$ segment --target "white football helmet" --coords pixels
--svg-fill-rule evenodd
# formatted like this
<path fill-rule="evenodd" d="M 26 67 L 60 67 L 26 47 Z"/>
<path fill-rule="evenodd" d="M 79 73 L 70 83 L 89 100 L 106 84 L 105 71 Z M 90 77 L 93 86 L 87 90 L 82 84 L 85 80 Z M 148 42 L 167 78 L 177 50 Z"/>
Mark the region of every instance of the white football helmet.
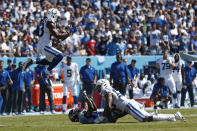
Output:
<path fill-rule="evenodd" d="M 100 92 L 102 88 L 106 88 L 106 87 L 110 86 L 110 82 L 108 80 L 104 79 L 101 79 L 97 81 L 95 89 L 96 89 L 96 91 Z"/>
<path fill-rule="evenodd" d="M 54 23 L 58 22 L 58 18 L 62 17 L 61 16 L 60 12 L 56 9 L 54 8 L 52 8 L 48 10 L 47 15 L 48 20 Z"/>

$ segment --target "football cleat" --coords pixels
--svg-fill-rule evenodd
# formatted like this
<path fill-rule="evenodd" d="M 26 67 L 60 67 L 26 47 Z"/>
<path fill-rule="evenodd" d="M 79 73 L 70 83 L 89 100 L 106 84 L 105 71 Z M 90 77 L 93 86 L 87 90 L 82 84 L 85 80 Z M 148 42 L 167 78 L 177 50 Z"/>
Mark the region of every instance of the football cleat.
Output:
<path fill-rule="evenodd" d="M 187 121 L 185 119 L 179 111 L 174 114 L 176 119 L 184 121 Z"/>
<path fill-rule="evenodd" d="M 30 58 L 28 58 L 28 59 L 25 63 L 23 67 L 24 71 L 25 70 L 30 66 L 33 64 L 33 60 Z"/>

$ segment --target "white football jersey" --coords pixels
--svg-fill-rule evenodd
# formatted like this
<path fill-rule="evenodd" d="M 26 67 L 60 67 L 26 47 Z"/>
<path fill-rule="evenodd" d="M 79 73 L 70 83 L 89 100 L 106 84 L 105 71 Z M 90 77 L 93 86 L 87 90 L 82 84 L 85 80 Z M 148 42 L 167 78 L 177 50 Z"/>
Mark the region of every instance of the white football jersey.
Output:
<path fill-rule="evenodd" d="M 113 97 L 112 102 L 112 104 L 116 106 L 117 109 L 124 111 L 126 106 L 128 102 L 128 99 L 124 96 L 118 91 L 117 91 L 114 89 L 109 85 L 102 85 L 101 91 L 100 93 L 104 98 L 107 93 L 112 93 Z"/>
<path fill-rule="evenodd" d="M 182 78 L 181 69 L 184 64 L 184 61 L 181 60 L 175 63 L 176 66 L 174 70 L 173 68 L 173 74 L 172 75 L 175 81 L 182 81 Z"/>
<path fill-rule="evenodd" d="M 160 37 L 161 32 L 158 30 L 153 30 L 155 31 L 151 31 L 149 32 L 150 40 L 150 45 L 152 46 L 159 45 L 160 39 L 161 35 Z"/>
<path fill-rule="evenodd" d="M 46 25 L 47 21 L 47 19 L 45 19 L 41 21 L 39 33 L 40 39 L 39 38 L 38 48 L 44 48 L 46 46 L 52 46 L 51 41 L 51 33 L 47 27 Z"/>
<path fill-rule="evenodd" d="M 61 65 L 59 71 L 59 77 L 63 72 L 63 77 L 65 82 L 66 82 L 69 81 L 67 82 L 75 81 L 77 77 L 77 80 L 79 80 L 79 76 L 78 65 L 77 64 L 72 62 L 70 66 L 68 65 L 67 64 L 67 63 Z"/>
<path fill-rule="evenodd" d="M 162 58 L 158 59 L 157 62 L 159 64 L 160 68 L 160 77 L 162 77 L 166 79 L 171 79 L 172 77 L 172 70 L 170 66 L 170 63 L 174 62 L 173 61 L 171 57 L 167 57 L 169 58 L 166 60 L 165 60 Z"/>

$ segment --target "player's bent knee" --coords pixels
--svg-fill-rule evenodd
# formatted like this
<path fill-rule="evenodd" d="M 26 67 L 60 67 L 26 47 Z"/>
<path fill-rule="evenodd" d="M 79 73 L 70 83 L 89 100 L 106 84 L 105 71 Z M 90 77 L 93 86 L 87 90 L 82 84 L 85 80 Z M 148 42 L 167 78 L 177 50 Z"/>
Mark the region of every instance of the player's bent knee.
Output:
<path fill-rule="evenodd" d="M 181 93 L 181 91 L 177 91 L 177 93 Z"/>
<path fill-rule="evenodd" d="M 61 61 L 63 58 L 64 57 L 63 54 L 62 55 L 61 53 L 57 55 L 59 61 Z"/>

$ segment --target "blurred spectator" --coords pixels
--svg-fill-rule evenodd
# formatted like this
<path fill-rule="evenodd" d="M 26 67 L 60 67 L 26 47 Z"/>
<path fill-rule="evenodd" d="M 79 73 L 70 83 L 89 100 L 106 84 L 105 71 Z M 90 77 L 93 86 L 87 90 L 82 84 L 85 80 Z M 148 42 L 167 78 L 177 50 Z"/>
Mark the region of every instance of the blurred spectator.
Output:
<path fill-rule="evenodd" d="M 25 90 L 23 100 L 23 110 L 27 110 L 25 111 L 30 112 L 34 111 L 32 109 L 32 87 L 35 79 L 34 77 L 34 73 L 31 69 L 27 68 L 25 71 Z M 26 96 L 28 99 L 28 107 L 26 104 Z"/>
<path fill-rule="evenodd" d="M 194 105 L 194 96 L 193 89 L 195 82 L 194 82 L 196 78 L 196 69 L 193 67 L 191 66 L 193 65 L 192 62 L 193 61 L 187 61 L 187 65 L 184 70 L 185 72 L 185 84 L 183 88 L 182 87 L 181 100 L 181 106 L 182 106 L 186 105 L 183 103 L 185 103 L 185 99 L 187 91 L 188 91 L 190 100 L 191 107 L 195 106 Z"/>
<path fill-rule="evenodd" d="M 61 1 L 55 2 L 52 0 L 41 2 L 30 1 L 24 4 L 24 1 L 13 1 L 5 0 L 0 4 L 1 8 L 1 14 L 0 18 L 1 30 L 0 35 L 4 40 L 0 39 L 0 48 L 3 47 L 0 51 L 3 56 L 11 55 L 20 56 L 20 49 L 24 39 L 28 36 L 31 41 L 34 41 L 34 37 L 33 32 L 40 23 L 41 19 L 46 16 L 48 9 L 52 8 L 56 8 L 61 11 L 61 21 L 59 22 L 62 26 L 61 31 L 67 28 L 73 31 L 73 35 L 70 36 L 66 43 L 70 43 L 70 50 L 72 50 L 76 44 L 79 48 L 82 44 L 86 45 L 90 40 L 90 36 L 97 36 L 104 33 L 109 43 L 115 38 L 115 34 L 120 36 L 121 40 L 126 40 L 128 45 L 124 46 L 129 48 L 128 44 L 131 44 L 134 51 L 132 55 L 138 55 L 155 54 L 160 54 L 160 48 L 169 48 L 166 41 L 170 42 L 171 38 L 171 32 L 175 32 L 177 36 L 181 33 L 188 34 L 192 38 L 188 38 L 187 42 L 190 42 L 196 34 L 196 1 L 156 1 L 145 1 L 141 0 L 137 1 L 117 0 L 107 1 L 96 0 L 76 1 Z M 136 32 L 140 31 L 140 37 L 136 38 L 131 38 L 131 33 L 135 35 L 132 37 L 136 37 Z M 178 37 L 180 45 L 180 50 L 183 50 L 183 44 Z M 36 48 L 34 48 L 33 56 L 37 56 Z M 109 55 L 116 55 L 112 51 L 110 51 Z M 112 47 L 113 49 L 108 48 L 108 50 L 117 50 Z M 133 43 L 129 40 L 128 39 L 133 39 Z M 28 45 L 31 45 L 30 41 Z M 160 36 L 164 35 L 164 37 Z"/>
<path fill-rule="evenodd" d="M 112 63 L 110 71 L 110 83 L 114 85 L 113 86 L 114 89 L 118 90 L 121 94 L 125 95 L 126 93 L 126 88 L 127 84 L 131 85 L 129 76 L 130 74 L 129 70 L 127 66 L 127 64 L 125 64 L 122 60 L 122 56 L 119 52 L 116 56 L 116 60 L 117 60 L 116 62 Z M 113 83 L 112 82 L 113 79 Z"/>
<path fill-rule="evenodd" d="M 4 68 L 4 63 L 1 59 L 0 61 L 0 88 L 1 94 L 3 98 L 3 102 L 1 108 L 1 115 L 5 115 L 3 114 L 7 111 L 5 110 L 6 108 L 7 103 L 8 105 L 7 101 L 8 93 L 7 95 L 7 90 L 8 84 L 12 84 L 12 81 L 8 71 L 7 72 Z"/>
<path fill-rule="evenodd" d="M 21 115 L 22 113 L 23 100 L 23 96 L 25 89 L 24 85 L 25 86 L 24 82 L 25 84 L 25 71 L 23 69 L 23 65 L 25 65 L 21 62 L 19 62 L 19 64 L 18 68 L 11 73 L 11 78 L 13 82 L 12 89 L 12 111 L 13 115 L 17 115 L 15 114 Z"/>
<path fill-rule="evenodd" d="M 152 93 L 153 88 L 156 82 L 154 76 L 151 76 L 150 80 L 147 80 L 144 85 L 140 93 L 141 93 L 140 96 L 145 96 L 150 97 L 150 96 Z"/>
<path fill-rule="evenodd" d="M 91 60 L 92 59 L 88 58 L 86 60 L 86 65 L 82 66 L 80 70 L 80 79 L 82 82 L 82 89 L 80 91 L 80 96 L 83 97 L 82 96 L 83 91 L 87 91 L 86 92 L 89 97 L 93 97 L 93 91 L 96 83 L 97 77 L 96 71 L 94 67 L 92 66 L 91 65 Z M 84 103 L 84 99 L 82 98 L 81 98 L 82 106 L 83 109 L 85 107 Z"/>
<path fill-rule="evenodd" d="M 165 79 L 161 77 L 161 79 L 160 77 L 155 85 L 154 85 L 152 93 L 150 98 L 154 103 L 154 109 L 158 109 L 156 108 L 159 107 L 163 109 L 164 108 L 168 108 L 168 103 L 171 99 L 170 92 L 169 88 L 165 85 Z"/>
<path fill-rule="evenodd" d="M 100 42 L 99 41 L 96 47 L 97 51 L 98 56 L 99 55 L 101 55 L 105 56 L 107 52 L 108 36 L 107 38 L 104 34 L 103 36 L 102 34 Z"/>
<path fill-rule="evenodd" d="M 139 70 L 135 67 L 136 63 L 136 60 L 134 59 L 133 58 L 130 65 L 128 65 L 128 68 L 130 72 L 130 77 L 132 86 L 133 87 L 129 89 L 129 95 L 130 99 L 133 99 L 133 89 L 135 86 L 137 82 L 136 82 L 139 76 Z"/>
<path fill-rule="evenodd" d="M 176 37 L 176 33 L 175 35 L 173 32 L 172 37 L 170 41 L 170 52 L 173 53 L 178 53 L 179 51 L 180 45 L 179 41 Z"/>
<path fill-rule="evenodd" d="M 28 40 L 24 40 L 23 46 L 22 46 L 20 50 L 21 50 L 21 56 L 23 57 L 32 56 L 30 46 L 28 42 Z"/>
<path fill-rule="evenodd" d="M 96 53 L 96 42 L 93 37 L 94 36 L 90 36 L 90 39 L 86 45 L 87 51 L 87 55 L 90 56 L 92 55 L 93 57 Z"/>
<path fill-rule="evenodd" d="M 162 36 L 160 44 L 162 49 L 164 50 L 168 49 L 166 50 L 170 50 L 170 40 L 168 31 L 167 26 L 165 26 L 162 33 Z"/>
<path fill-rule="evenodd" d="M 159 29 L 157 29 L 157 25 L 155 24 L 153 24 L 152 28 L 153 29 L 148 32 L 148 36 L 150 37 L 150 50 L 155 52 L 150 53 L 152 54 L 156 54 L 159 52 L 156 52 L 159 47 L 160 37 L 161 39 L 161 33 Z"/>
<path fill-rule="evenodd" d="M 197 53 L 197 37 L 195 36 L 193 36 L 193 39 L 191 41 L 191 50 L 193 53 Z"/>
<path fill-rule="evenodd" d="M 8 115 L 9 115 L 11 111 L 11 108 L 12 104 L 11 106 L 12 98 L 12 93 L 11 86 L 13 85 L 8 84 L 7 87 L 7 100 L 6 111 Z M 7 62 L 8 67 L 4 69 L 8 72 L 9 72 L 10 77 L 11 75 L 12 70 L 13 72 L 12 65 L 13 67 L 13 63 L 11 59 L 8 59 Z"/>
<path fill-rule="evenodd" d="M 44 65 L 38 65 L 35 69 L 36 76 L 39 82 L 40 88 L 40 112 L 41 114 L 45 114 L 46 107 L 45 102 L 45 92 L 47 93 L 50 107 L 50 110 L 52 114 L 55 114 L 53 100 L 52 84 L 52 81 L 50 79 L 52 75 L 52 70 L 49 75 L 47 72 L 47 67 Z"/>
<path fill-rule="evenodd" d="M 112 43 L 111 41 L 108 45 L 108 50 L 107 55 L 112 56 L 116 55 L 118 50 L 119 52 L 120 50 L 118 43 L 118 36 L 117 35 L 113 38 Z"/>
<path fill-rule="evenodd" d="M 188 51 L 188 39 L 186 35 L 182 33 L 181 36 L 181 38 L 179 38 L 180 48 L 179 46 L 179 51 Z"/>

